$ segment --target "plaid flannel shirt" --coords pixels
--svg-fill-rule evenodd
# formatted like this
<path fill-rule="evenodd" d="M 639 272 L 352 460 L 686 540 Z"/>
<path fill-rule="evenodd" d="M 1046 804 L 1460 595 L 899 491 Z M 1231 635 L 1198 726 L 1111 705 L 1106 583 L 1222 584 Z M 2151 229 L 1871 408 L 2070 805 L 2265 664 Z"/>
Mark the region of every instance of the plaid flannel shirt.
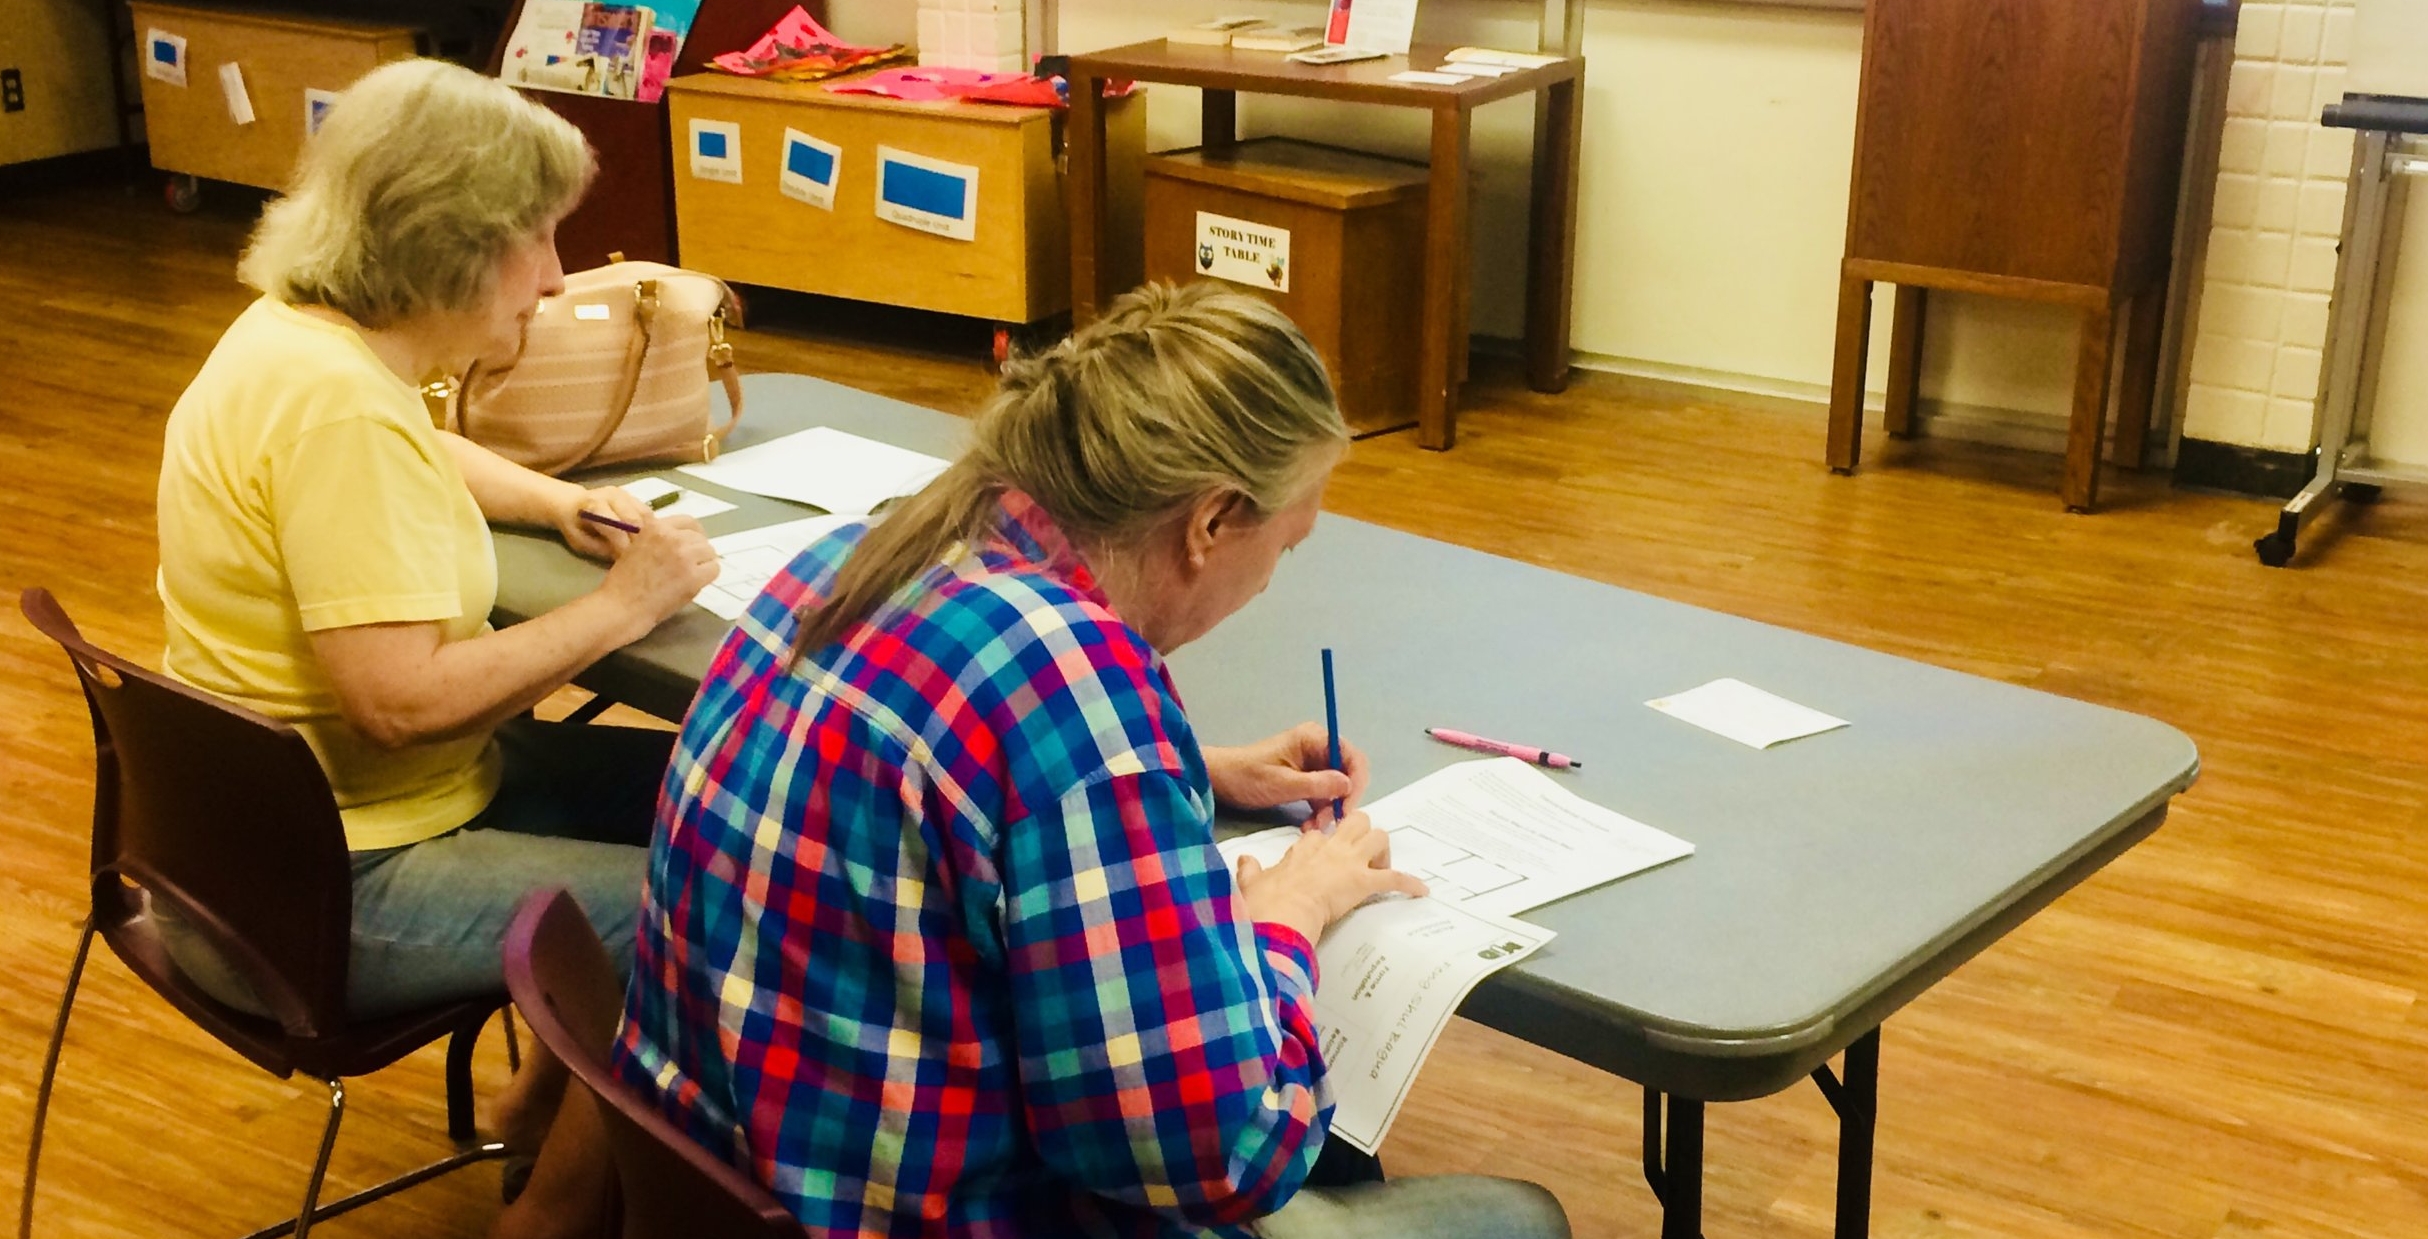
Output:
<path fill-rule="evenodd" d="M 828 648 L 785 669 L 798 607 L 823 597 L 864 525 L 812 545 L 767 587 L 722 647 L 685 723 L 664 791 L 617 1068 L 696 1138 L 752 1172 L 818 1236 L 1235 1236 L 1295 1193 L 1319 1149 L 1331 1110 L 1310 1003 L 1315 980 L 1312 946 L 1293 930 L 1243 919 L 1211 830 L 1213 803 L 1203 758 L 1159 656 L 1115 615 L 1078 556 L 1033 501 L 1009 494 L 990 538 L 936 566 Z"/>

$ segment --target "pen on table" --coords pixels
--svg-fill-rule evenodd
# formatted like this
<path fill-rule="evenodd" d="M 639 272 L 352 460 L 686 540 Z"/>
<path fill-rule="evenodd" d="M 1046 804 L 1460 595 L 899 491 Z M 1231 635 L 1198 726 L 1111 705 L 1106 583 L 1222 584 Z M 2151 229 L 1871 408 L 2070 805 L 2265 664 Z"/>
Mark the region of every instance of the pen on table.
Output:
<path fill-rule="evenodd" d="M 1581 761 L 1545 749 L 1508 743 L 1446 728 L 1426 728 L 1426 734 L 1434 739 L 1457 746 L 1514 757 L 1532 763 L 1552 768 L 1581 769 Z"/>
<path fill-rule="evenodd" d="M 637 534 L 641 531 L 639 526 L 608 516 L 582 509 L 579 513 L 580 518 L 600 525 L 619 530 L 628 534 Z"/>
<path fill-rule="evenodd" d="M 1323 649 L 1321 655 L 1329 744 L 1329 769 L 1345 773 L 1342 756 L 1333 665 L 1333 651 L 1328 647 Z M 1345 815 L 1344 800 L 1337 798 L 1332 801 L 1336 825 Z"/>

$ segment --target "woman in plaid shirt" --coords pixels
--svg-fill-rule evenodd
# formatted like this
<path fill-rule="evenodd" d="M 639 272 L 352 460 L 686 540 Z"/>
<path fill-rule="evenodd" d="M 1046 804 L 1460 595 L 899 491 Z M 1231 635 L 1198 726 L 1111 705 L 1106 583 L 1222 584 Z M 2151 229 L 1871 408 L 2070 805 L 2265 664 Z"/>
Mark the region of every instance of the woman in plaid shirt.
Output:
<path fill-rule="evenodd" d="M 1332 1110 L 1311 1012 L 1315 940 L 1368 896 L 1423 888 L 1389 866 L 1385 837 L 1360 812 L 1317 822 L 1281 863 L 1226 872 L 1211 831 L 1216 802 L 1249 809 L 1356 796 L 1364 769 L 1326 770 L 1324 732 L 1310 725 L 1245 748 L 1200 747 L 1162 660 L 1261 592 L 1281 555 L 1308 534 L 1347 437 L 1320 360 L 1286 318 L 1263 301 L 1205 286 L 1141 289 L 1057 349 L 1010 367 L 966 457 L 881 522 L 849 528 L 811 547 L 769 585 L 722 647 L 683 728 L 661 807 L 619 1067 L 699 1140 L 755 1173 L 818 1236 L 1567 1236 L 1559 1205 L 1533 1185 L 1461 1176 L 1301 1190 Z"/>

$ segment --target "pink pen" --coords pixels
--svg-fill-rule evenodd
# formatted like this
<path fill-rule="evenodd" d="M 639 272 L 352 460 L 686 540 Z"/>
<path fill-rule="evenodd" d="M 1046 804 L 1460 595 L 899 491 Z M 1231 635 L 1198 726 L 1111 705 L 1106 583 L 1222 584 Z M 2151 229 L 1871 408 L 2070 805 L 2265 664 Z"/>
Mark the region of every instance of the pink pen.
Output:
<path fill-rule="evenodd" d="M 1550 768 L 1581 769 L 1582 763 L 1570 757 L 1543 749 L 1504 742 L 1445 728 L 1426 728 L 1426 735 L 1443 742 L 1466 748 L 1509 756 Z"/>

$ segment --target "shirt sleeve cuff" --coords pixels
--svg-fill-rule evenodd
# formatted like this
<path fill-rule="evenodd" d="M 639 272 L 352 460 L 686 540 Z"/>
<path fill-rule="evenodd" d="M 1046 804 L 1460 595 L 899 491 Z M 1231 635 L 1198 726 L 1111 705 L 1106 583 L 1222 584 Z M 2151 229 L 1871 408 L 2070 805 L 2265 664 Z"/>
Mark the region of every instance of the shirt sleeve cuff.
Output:
<path fill-rule="evenodd" d="M 1318 969 L 1313 945 L 1298 931 L 1280 923 L 1259 921 L 1254 927 L 1261 948 L 1274 972 L 1286 982 L 1295 985 L 1301 994 L 1312 996 L 1318 982 Z"/>

